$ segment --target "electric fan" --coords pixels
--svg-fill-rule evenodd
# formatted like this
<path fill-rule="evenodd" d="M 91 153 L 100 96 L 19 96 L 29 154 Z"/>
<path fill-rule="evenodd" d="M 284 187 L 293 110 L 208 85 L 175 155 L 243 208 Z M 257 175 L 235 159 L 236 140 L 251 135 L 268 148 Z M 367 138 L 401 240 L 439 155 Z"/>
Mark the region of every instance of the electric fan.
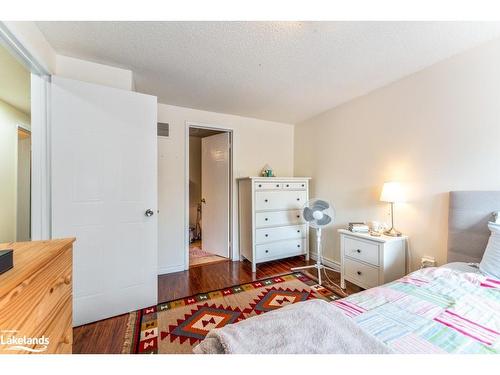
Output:
<path fill-rule="evenodd" d="M 337 271 L 322 264 L 322 255 L 321 236 L 322 228 L 333 222 L 335 213 L 334 210 L 327 201 L 320 199 L 310 199 L 305 205 L 303 209 L 303 217 L 309 226 L 316 229 L 317 239 L 316 243 L 317 247 L 317 254 L 316 252 L 317 259 L 316 264 L 300 267 L 292 268 L 292 271 L 314 268 L 318 270 L 318 284 L 322 285 L 321 271 L 327 269 L 335 272 Z"/>

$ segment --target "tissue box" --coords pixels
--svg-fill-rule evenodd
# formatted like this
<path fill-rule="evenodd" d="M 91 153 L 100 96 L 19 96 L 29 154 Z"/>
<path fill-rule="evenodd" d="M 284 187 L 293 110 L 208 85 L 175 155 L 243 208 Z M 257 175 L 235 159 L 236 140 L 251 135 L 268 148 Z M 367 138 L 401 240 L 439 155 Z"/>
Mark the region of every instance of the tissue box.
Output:
<path fill-rule="evenodd" d="M 0 274 L 1 274 L 5 272 L 12 268 L 13 268 L 13 250 L 8 249 L 10 250 L 0 250 Z"/>

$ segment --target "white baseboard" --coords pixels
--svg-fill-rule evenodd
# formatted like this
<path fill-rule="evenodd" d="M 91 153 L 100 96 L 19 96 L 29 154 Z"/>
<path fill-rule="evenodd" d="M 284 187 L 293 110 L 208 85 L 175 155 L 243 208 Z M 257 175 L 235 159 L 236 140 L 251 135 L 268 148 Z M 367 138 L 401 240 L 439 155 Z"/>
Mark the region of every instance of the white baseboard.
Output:
<path fill-rule="evenodd" d="M 340 272 L 341 268 L 340 263 L 336 261 L 323 257 L 322 258 L 322 263 L 326 266 L 330 267 Z M 314 253 L 310 252 L 310 258 L 316 260 L 317 258 L 316 253 Z"/>
<path fill-rule="evenodd" d="M 182 264 L 180 265 L 171 266 L 165 267 L 159 267 L 158 270 L 158 275 L 161 275 L 176 272 L 184 271 L 185 269 L 184 264 Z"/>

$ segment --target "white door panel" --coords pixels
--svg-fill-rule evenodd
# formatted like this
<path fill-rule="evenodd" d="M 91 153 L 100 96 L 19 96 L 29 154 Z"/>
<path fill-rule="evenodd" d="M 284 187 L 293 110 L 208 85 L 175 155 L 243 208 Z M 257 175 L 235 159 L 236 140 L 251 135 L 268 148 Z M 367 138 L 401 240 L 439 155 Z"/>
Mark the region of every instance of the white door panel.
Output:
<path fill-rule="evenodd" d="M 157 166 L 156 123 L 157 103 L 155 97 L 57 77 L 53 77 L 51 99 L 52 224 L 52 237 L 76 237 L 73 266 L 74 272 L 74 307 L 73 318 L 76 326 L 157 304 Z M 155 214 L 151 217 L 145 217 L 145 209 L 152 209 Z"/>
<path fill-rule="evenodd" d="M 207 137 L 202 138 L 202 197 L 205 201 L 202 204 L 202 218 L 201 222 L 202 230 L 202 249 L 211 253 L 225 257 L 229 256 L 229 133 L 222 133 Z"/>

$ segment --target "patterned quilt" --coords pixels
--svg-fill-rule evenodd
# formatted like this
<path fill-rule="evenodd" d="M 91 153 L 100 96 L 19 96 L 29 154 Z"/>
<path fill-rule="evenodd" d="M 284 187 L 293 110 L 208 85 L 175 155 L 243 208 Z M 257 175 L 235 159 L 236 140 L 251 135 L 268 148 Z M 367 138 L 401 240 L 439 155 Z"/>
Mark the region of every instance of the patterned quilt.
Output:
<path fill-rule="evenodd" d="M 500 281 L 473 273 L 466 273 L 444 268 L 425 268 L 391 283 L 355 294 L 343 299 L 332 302 L 364 329 L 384 343 L 397 353 L 453 353 L 457 354 L 480 353 L 500 353 Z"/>

